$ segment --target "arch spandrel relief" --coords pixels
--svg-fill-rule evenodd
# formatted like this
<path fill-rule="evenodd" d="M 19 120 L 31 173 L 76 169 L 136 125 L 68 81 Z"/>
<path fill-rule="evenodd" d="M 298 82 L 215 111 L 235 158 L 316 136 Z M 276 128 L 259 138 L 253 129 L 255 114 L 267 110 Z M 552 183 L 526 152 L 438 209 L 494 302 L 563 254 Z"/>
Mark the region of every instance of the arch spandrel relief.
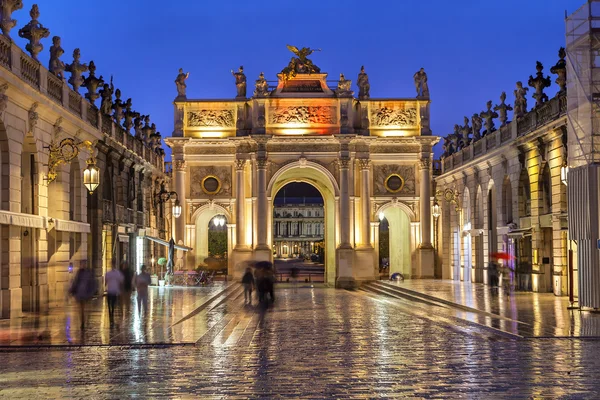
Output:
<path fill-rule="evenodd" d="M 377 164 L 374 167 L 374 195 L 415 195 L 415 169 L 413 165 Z"/>
<path fill-rule="evenodd" d="M 227 166 L 194 166 L 190 168 L 191 174 L 191 183 L 190 194 L 191 198 L 216 197 L 231 196 L 232 192 L 231 185 L 231 167 Z"/>

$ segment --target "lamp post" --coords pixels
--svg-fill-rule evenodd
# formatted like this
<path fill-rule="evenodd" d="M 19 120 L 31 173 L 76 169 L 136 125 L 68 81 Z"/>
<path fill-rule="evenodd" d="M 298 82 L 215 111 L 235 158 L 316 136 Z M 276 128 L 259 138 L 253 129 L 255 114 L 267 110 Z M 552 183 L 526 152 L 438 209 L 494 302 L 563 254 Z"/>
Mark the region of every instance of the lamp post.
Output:
<path fill-rule="evenodd" d="M 167 191 L 163 184 L 160 191 L 154 195 L 155 201 L 155 207 L 160 203 L 164 203 L 174 198 L 174 204 L 172 208 L 172 213 L 175 218 L 177 218 L 181 215 L 182 209 L 179 201 L 177 192 L 173 191 Z"/>
<path fill-rule="evenodd" d="M 99 168 L 96 166 L 94 157 L 90 157 L 87 161 L 87 168 L 83 172 L 83 183 L 87 190 L 91 196 L 99 185 Z"/>
<path fill-rule="evenodd" d="M 434 246 L 435 250 L 434 269 L 434 274 L 437 273 L 438 261 L 438 220 L 441 214 L 440 206 L 439 205 L 436 201 L 432 207 L 432 215 L 434 219 Z"/>

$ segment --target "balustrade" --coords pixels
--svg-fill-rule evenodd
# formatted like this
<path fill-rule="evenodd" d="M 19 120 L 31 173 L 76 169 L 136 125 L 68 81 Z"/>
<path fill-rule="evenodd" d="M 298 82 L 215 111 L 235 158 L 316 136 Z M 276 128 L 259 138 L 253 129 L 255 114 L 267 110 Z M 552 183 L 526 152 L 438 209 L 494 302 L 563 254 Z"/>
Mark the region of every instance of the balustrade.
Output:
<path fill-rule="evenodd" d="M 90 104 L 88 109 L 87 116 L 88 121 L 93 127 L 98 128 L 98 110 L 94 105 Z"/>
<path fill-rule="evenodd" d="M 23 53 L 21 55 L 21 75 L 24 80 L 35 88 L 39 89 L 40 80 L 39 73 L 40 64 L 29 57 Z"/>
<path fill-rule="evenodd" d="M 81 96 L 77 93 L 73 91 L 69 91 L 69 109 L 75 113 L 79 115 L 81 114 L 81 100 L 82 100 Z"/>
<path fill-rule="evenodd" d="M 49 96 L 60 104 L 62 104 L 63 98 L 63 83 L 60 78 L 56 77 L 53 73 L 47 73 L 47 92 Z"/>

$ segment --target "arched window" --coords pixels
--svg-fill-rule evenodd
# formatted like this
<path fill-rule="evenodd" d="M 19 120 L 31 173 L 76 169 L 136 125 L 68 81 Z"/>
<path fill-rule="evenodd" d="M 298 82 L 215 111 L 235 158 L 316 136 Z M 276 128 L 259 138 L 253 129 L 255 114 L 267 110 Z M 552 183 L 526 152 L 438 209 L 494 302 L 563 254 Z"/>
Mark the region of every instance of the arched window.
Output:
<path fill-rule="evenodd" d="M 550 169 L 547 162 L 540 176 L 539 189 L 541 193 L 541 206 L 540 215 L 548 214 L 552 212 L 552 187 L 551 180 Z"/>
<path fill-rule="evenodd" d="M 143 188 L 144 176 L 142 172 L 140 172 L 139 175 L 139 181 L 137 187 L 137 209 L 139 212 L 143 212 L 144 208 L 143 201 Z"/>
<path fill-rule="evenodd" d="M 504 217 L 504 221 L 505 225 L 513 222 L 512 203 L 512 188 L 510 180 L 508 176 L 504 178 L 502 189 L 502 212 Z"/>
<path fill-rule="evenodd" d="M 112 173 L 113 167 L 111 162 L 108 162 L 106 165 L 101 183 L 103 186 L 103 200 L 113 200 L 113 184 Z"/>
<path fill-rule="evenodd" d="M 518 196 L 519 196 L 518 202 L 519 210 L 519 217 L 526 217 L 531 216 L 531 200 L 530 185 L 529 176 L 526 169 L 522 169 L 519 180 Z"/>
<path fill-rule="evenodd" d="M 81 186 L 82 180 L 81 176 L 80 165 L 76 159 L 71 162 L 70 166 L 69 183 L 69 219 L 75 221 L 81 221 Z"/>

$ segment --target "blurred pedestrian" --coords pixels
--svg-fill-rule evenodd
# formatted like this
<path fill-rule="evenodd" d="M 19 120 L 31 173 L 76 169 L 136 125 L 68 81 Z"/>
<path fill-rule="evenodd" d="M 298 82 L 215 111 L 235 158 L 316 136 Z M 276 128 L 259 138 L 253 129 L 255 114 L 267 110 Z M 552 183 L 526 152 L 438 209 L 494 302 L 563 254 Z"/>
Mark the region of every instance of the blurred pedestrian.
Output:
<path fill-rule="evenodd" d="M 121 271 L 117 267 L 116 261 L 117 260 L 113 259 L 111 271 L 108 271 L 105 276 L 105 282 L 107 294 L 107 302 L 109 313 L 110 326 L 113 327 L 114 325 L 114 311 L 115 307 L 123 288 L 124 282 L 124 277 Z"/>
<path fill-rule="evenodd" d="M 291 268 L 291 273 L 290 275 L 292 283 L 293 288 L 293 292 L 297 292 L 298 282 L 299 276 L 299 272 L 297 267 L 295 266 Z"/>
<path fill-rule="evenodd" d="M 499 266 L 496 258 L 494 257 L 493 256 L 489 264 L 489 283 L 492 288 L 497 288 L 499 284 Z"/>
<path fill-rule="evenodd" d="M 244 293 L 245 303 L 252 304 L 252 292 L 255 284 L 254 280 L 254 276 L 250 267 L 248 267 L 242 279 L 242 283 L 244 286 Z"/>
<path fill-rule="evenodd" d="M 72 283 L 69 292 L 76 300 L 79 306 L 81 324 L 80 326 L 83 331 L 85 328 L 85 310 L 87 302 L 93 297 L 97 289 L 97 284 L 92 271 L 86 268 L 86 262 L 81 262 L 80 266 Z"/>
<path fill-rule="evenodd" d="M 137 304 L 139 313 L 141 314 L 143 309 L 145 315 L 147 311 L 148 295 L 148 288 L 151 282 L 151 278 L 150 274 L 146 272 L 146 266 L 142 264 L 140 274 L 136 274 L 133 280 L 133 284 L 137 292 Z"/>
<path fill-rule="evenodd" d="M 122 261 L 120 269 L 124 279 L 123 286 L 123 290 L 121 296 L 121 310 L 124 310 L 128 314 L 130 310 L 131 300 L 131 296 L 133 289 L 133 274 L 126 261 Z"/>
<path fill-rule="evenodd" d="M 275 271 L 272 263 L 267 261 L 266 260 L 265 269 L 265 292 L 269 294 L 270 299 L 272 303 L 275 301 L 274 290 L 275 275 Z"/>
<path fill-rule="evenodd" d="M 258 262 L 255 266 L 255 270 L 254 274 L 258 300 L 259 304 L 263 303 L 266 291 L 265 276 L 264 262 Z"/>

